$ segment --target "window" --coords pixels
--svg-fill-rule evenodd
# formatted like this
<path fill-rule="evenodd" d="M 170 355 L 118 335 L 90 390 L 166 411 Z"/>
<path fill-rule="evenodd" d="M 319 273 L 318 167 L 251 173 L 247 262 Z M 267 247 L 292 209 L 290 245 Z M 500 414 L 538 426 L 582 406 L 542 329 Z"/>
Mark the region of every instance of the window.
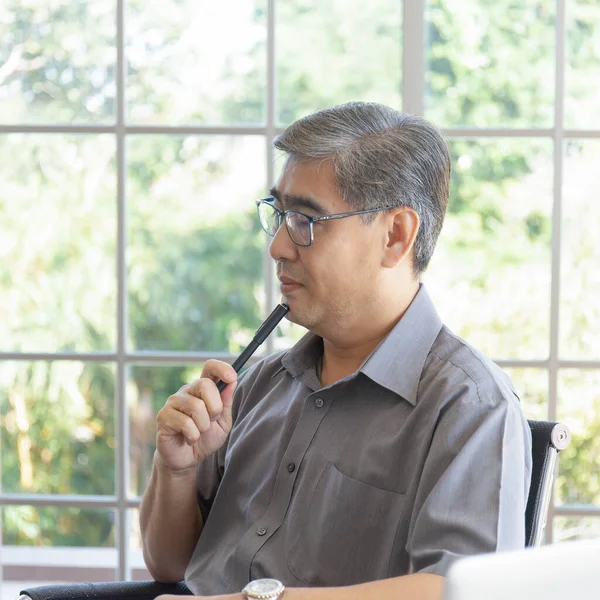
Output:
<path fill-rule="evenodd" d="M 425 278 L 442 316 L 451 327 L 496 360 L 514 379 L 529 418 L 561 419 L 573 429 L 572 445 L 563 453 L 547 533 L 548 541 L 600 535 L 600 477 L 590 466 L 600 461 L 600 256 L 596 236 L 600 226 L 600 119 L 594 75 L 600 56 L 596 33 L 600 24 L 600 5 L 590 0 L 538 0 L 528 3 L 476 0 L 326 0 L 238 0 L 226 4 L 180 0 L 7 0 L 0 9 L 0 330 L 1 489 L 3 595 L 15 597 L 25 567 L 42 581 L 145 578 L 137 528 L 137 510 L 150 473 L 154 444 L 154 417 L 170 393 L 197 375 L 207 357 L 235 358 L 276 302 L 273 275 L 252 203 L 273 183 L 281 166 L 270 145 L 274 136 L 295 119 L 323 107 L 353 99 L 378 101 L 423 115 L 444 128 L 451 144 L 454 172 L 448 217 L 432 264 Z M 265 353 L 290 343 L 300 332 L 285 322 L 265 346 Z"/>

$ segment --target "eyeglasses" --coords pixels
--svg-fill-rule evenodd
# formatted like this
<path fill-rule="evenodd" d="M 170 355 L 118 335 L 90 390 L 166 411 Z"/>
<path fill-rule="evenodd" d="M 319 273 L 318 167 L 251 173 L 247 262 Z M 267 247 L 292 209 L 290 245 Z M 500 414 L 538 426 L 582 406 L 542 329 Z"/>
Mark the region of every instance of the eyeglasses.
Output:
<path fill-rule="evenodd" d="M 286 227 L 291 240 L 298 246 L 310 246 L 314 241 L 313 225 L 315 222 L 339 219 L 356 215 L 377 212 L 394 208 L 393 206 L 385 206 L 374 208 L 348 212 L 332 214 L 321 216 L 312 216 L 293 210 L 287 210 L 283 211 L 274 205 L 275 198 L 270 197 L 256 201 L 260 223 L 262 228 L 269 236 L 274 237 L 281 226 L 282 221 L 285 221 Z"/>

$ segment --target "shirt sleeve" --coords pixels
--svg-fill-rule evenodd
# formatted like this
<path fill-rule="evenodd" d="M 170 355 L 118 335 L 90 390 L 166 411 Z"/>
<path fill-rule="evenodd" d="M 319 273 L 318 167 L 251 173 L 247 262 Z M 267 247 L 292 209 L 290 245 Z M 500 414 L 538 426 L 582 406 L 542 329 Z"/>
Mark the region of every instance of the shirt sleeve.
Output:
<path fill-rule="evenodd" d="M 529 428 L 516 397 L 506 398 L 497 390 L 495 394 L 497 402 L 479 398 L 479 391 L 467 386 L 464 396 L 452 405 L 441 417 L 435 430 L 417 491 L 415 510 L 411 519 L 407 548 L 410 560 L 410 572 L 423 572 L 444 575 L 457 559 L 469 555 L 524 547 L 525 533 L 525 512 L 531 472 L 531 442 Z"/>

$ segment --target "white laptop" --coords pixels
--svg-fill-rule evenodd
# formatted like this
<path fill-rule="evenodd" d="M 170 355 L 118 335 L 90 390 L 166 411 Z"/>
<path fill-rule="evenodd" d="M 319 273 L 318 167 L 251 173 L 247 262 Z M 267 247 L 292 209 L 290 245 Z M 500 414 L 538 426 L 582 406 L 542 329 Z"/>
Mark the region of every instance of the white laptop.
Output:
<path fill-rule="evenodd" d="M 592 540 L 568 542 L 517 551 L 481 555 L 461 559 L 450 568 L 446 580 L 444 600 L 600 600 L 600 539 Z"/>

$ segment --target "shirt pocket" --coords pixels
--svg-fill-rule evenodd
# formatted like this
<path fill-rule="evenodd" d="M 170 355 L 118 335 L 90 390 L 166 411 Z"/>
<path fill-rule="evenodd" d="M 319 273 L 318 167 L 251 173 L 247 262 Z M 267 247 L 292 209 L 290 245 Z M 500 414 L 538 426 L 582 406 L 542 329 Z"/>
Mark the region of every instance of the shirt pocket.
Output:
<path fill-rule="evenodd" d="M 319 479 L 306 512 L 298 517 L 295 524 L 298 531 L 290 547 L 287 562 L 292 575 L 309 586 L 326 586 L 347 585 L 386 578 L 396 535 L 404 506 L 404 494 L 380 489 L 351 478 L 340 472 L 333 463 L 328 463 Z"/>

